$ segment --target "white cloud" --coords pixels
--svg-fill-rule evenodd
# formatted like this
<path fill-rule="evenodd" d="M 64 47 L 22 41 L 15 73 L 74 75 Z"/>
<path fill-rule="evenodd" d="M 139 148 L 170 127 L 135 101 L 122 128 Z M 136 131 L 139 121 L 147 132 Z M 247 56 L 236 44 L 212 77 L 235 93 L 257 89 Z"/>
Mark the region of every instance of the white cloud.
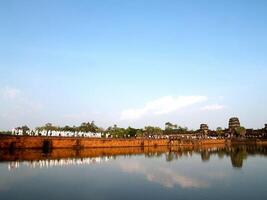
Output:
<path fill-rule="evenodd" d="M 213 104 L 211 105 L 207 105 L 201 108 L 201 110 L 209 111 L 220 110 L 224 109 L 226 106 L 217 104 Z"/>
<path fill-rule="evenodd" d="M 19 96 L 20 96 L 21 91 L 18 89 L 9 87 L 5 87 L 7 88 L 4 88 L 2 92 L 2 96 L 7 99 L 14 99 L 18 97 Z"/>
<path fill-rule="evenodd" d="M 197 103 L 202 102 L 207 100 L 207 96 L 179 96 L 175 97 L 171 96 L 166 96 L 149 102 L 145 104 L 146 105 L 142 108 L 132 109 L 128 109 L 121 112 L 121 119 L 123 120 L 127 120 L 138 119 L 148 114 L 159 115 L 171 113 L 180 109 L 183 108 L 190 106 Z"/>

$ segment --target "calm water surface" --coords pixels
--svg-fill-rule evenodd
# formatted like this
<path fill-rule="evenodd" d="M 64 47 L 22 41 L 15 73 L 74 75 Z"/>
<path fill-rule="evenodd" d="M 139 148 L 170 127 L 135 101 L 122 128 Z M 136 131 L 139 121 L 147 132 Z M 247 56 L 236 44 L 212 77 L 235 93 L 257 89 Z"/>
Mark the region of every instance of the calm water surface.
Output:
<path fill-rule="evenodd" d="M 51 199 L 124 199 L 207 199 L 267 199 L 267 147 L 263 146 L 237 146 L 235 147 L 229 147 L 194 149 L 134 149 L 113 149 L 111 153 L 106 150 L 84 150 L 84 152 L 71 152 L 62 150 L 45 154 L 41 152 L 0 152 L 0 200 L 11 199 L 42 199 L 46 200 Z"/>

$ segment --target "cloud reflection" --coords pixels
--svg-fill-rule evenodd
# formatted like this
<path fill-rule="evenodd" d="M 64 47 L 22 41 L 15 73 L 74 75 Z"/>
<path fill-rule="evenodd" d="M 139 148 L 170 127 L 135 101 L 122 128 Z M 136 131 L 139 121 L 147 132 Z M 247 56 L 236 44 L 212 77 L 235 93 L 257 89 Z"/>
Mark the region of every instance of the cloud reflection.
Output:
<path fill-rule="evenodd" d="M 168 188 L 172 188 L 178 185 L 183 188 L 204 188 L 210 186 L 207 182 L 194 178 L 189 177 L 178 173 L 177 172 L 165 167 L 154 167 L 152 166 L 148 167 L 137 161 L 133 161 L 129 162 L 120 162 L 119 164 L 121 168 L 124 172 L 130 173 L 134 173 L 143 174 L 146 178 L 149 181 L 157 183 L 163 186 Z"/>

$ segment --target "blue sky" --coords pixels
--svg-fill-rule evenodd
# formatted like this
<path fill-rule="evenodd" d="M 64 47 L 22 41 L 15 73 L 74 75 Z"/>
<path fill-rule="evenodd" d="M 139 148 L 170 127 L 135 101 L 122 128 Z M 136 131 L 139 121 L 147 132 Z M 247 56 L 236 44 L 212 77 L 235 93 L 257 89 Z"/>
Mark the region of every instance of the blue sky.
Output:
<path fill-rule="evenodd" d="M 229 1 L 195 1 L 148 0 L 124 1 L 115 0 L 81 1 L 29 1 L 0 0 L 0 129 L 8 129 L 25 124 L 34 127 L 49 122 L 58 125 L 72 124 L 77 125 L 84 121 L 95 121 L 98 126 L 106 127 L 115 123 L 124 127 L 130 126 L 141 127 L 148 124 L 162 126 L 168 121 L 192 128 L 198 128 L 200 123 L 208 123 L 211 128 L 226 127 L 230 116 L 239 116 L 242 126 L 260 128 L 267 122 L 267 99 L 266 86 L 267 64 L 267 1 Z"/>

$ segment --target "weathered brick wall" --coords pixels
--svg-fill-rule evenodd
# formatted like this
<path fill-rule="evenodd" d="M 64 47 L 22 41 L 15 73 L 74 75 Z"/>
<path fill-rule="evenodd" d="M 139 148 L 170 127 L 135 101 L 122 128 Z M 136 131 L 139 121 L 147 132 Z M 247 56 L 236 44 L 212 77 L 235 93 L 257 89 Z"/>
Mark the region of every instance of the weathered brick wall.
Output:
<path fill-rule="evenodd" d="M 45 138 L 38 137 L 34 137 L 16 136 L 1 136 L 0 139 L 0 148 L 9 148 L 12 146 L 16 148 L 42 148 L 43 143 L 44 139 Z"/>
<path fill-rule="evenodd" d="M 168 142 L 166 139 L 156 139 L 158 140 L 152 139 L 93 139 L 87 140 L 82 139 L 80 143 L 82 147 L 88 148 L 93 147 L 131 147 L 150 146 L 166 146 Z"/>
<path fill-rule="evenodd" d="M 29 136 L 0 136 L 0 148 L 5 149 L 9 148 L 13 145 L 13 148 L 42 148 L 45 141 L 50 141 L 52 148 L 78 148 L 113 147 L 126 147 L 159 146 L 166 146 L 169 142 L 165 139 L 156 139 L 158 140 L 152 139 L 104 139 L 82 138 L 73 138 L 51 137 L 41 137 L 37 136 L 33 137 Z"/>
<path fill-rule="evenodd" d="M 131 147 L 162 146 L 168 146 L 166 145 L 175 146 L 190 146 L 199 145 L 218 144 L 222 144 L 226 143 L 224 139 L 218 140 L 213 140 L 209 139 L 203 140 L 178 140 L 170 141 L 166 139 L 140 139 L 142 138 L 136 139 L 135 138 L 129 139 L 117 139 L 83 138 L 74 138 L 52 137 L 30 136 L 0 136 L 0 149 L 16 148 L 20 149 L 27 148 L 43 148 L 45 141 L 48 141 L 52 148 L 89 148 L 112 147 Z"/>

